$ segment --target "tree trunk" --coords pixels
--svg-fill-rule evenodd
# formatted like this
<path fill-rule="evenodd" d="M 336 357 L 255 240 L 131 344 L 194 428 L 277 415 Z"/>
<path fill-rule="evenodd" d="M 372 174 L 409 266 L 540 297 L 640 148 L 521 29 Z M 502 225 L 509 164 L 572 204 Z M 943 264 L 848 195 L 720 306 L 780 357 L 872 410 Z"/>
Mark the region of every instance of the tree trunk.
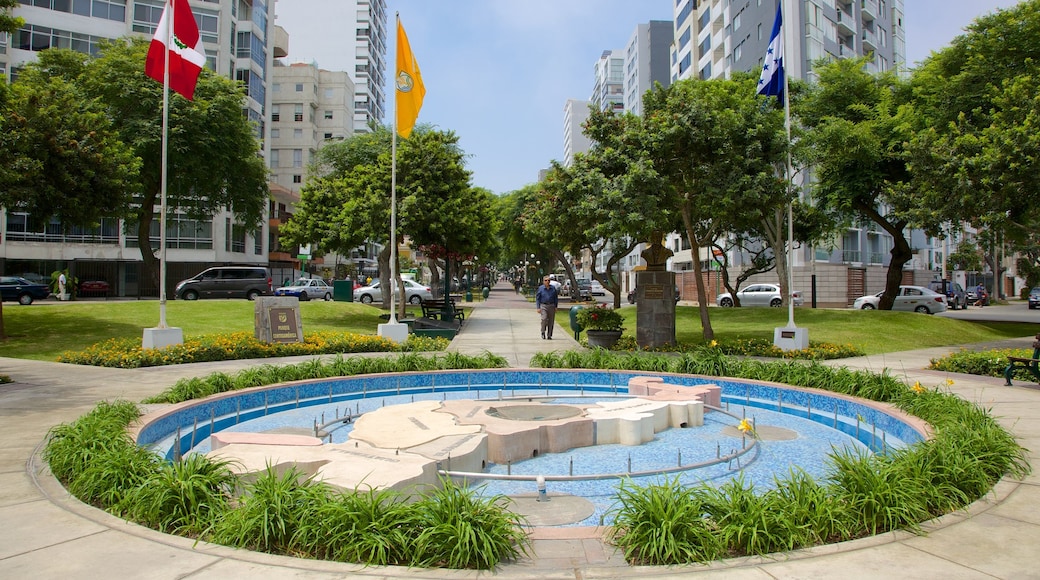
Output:
<path fill-rule="evenodd" d="M 887 220 L 873 207 L 861 206 L 857 208 L 891 235 L 893 239 L 893 247 L 890 253 L 891 259 L 886 275 L 886 288 L 880 299 L 878 309 L 883 310 L 892 310 L 895 298 L 898 294 L 902 279 L 903 266 L 912 259 L 913 255 L 908 241 L 904 236 L 903 231 L 907 224 L 902 220 L 892 223 Z"/>
<path fill-rule="evenodd" d="M 695 233 L 688 209 L 684 206 L 682 210 L 682 219 L 687 232 L 687 237 L 691 245 L 691 254 L 696 285 L 700 320 L 702 327 L 702 336 L 706 343 L 715 339 L 709 316 L 707 294 L 702 274 L 700 255 L 701 241 Z"/>
<path fill-rule="evenodd" d="M 390 305 L 391 293 L 390 293 L 392 273 L 390 266 L 390 259 L 391 247 L 388 243 L 379 254 L 377 258 L 379 269 L 379 276 L 382 299 L 382 308 L 389 311 Z"/>
<path fill-rule="evenodd" d="M 138 213 L 138 245 L 142 258 L 143 267 L 142 278 L 150 278 L 161 296 L 159 268 L 159 260 L 151 248 L 150 239 L 150 226 L 153 220 L 154 210 L 157 197 L 156 192 L 144 197 Z"/>
<path fill-rule="evenodd" d="M 772 217 L 763 219 L 762 224 L 766 237 L 766 241 L 773 250 L 775 266 L 781 293 L 782 304 L 786 307 L 791 299 L 791 293 L 793 289 L 789 287 L 787 252 L 786 220 L 787 216 L 785 208 L 776 208 Z"/>

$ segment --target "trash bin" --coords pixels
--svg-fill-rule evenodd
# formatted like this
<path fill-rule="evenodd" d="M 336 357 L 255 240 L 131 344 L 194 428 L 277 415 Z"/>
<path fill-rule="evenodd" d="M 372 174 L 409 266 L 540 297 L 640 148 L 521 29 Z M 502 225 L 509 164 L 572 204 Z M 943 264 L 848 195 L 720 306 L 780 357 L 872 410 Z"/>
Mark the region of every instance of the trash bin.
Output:
<path fill-rule="evenodd" d="M 482 297 L 486 300 L 489 296 L 489 294 L 490 290 L 488 286 L 484 286 L 481 291 Z"/>
<path fill-rule="evenodd" d="M 579 311 L 584 307 L 581 306 L 572 306 L 569 310 L 569 320 L 571 329 L 574 331 L 574 336 L 575 340 L 579 340 L 579 335 L 583 328 L 577 321 L 577 315 Z"/>
<path fill-rule="evenodd" d="M 334 301 L 340 301 L 353 302 L 353 281 L 349 279 L 343 280 L 333 280 L 333 297 Z"/>

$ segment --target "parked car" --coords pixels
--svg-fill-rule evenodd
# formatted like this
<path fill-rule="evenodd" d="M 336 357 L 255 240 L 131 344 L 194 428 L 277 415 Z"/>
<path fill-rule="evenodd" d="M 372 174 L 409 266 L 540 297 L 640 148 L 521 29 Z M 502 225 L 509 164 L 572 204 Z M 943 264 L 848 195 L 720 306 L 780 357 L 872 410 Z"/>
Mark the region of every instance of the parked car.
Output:
<path fill-rule="evenodd" d="M 107 297 L 111 289 L 110 285 L 107 281 L 101 280 L 89 280 L 79 283 L 77 290 L 77 294 L 82 297 Z"/>
<path fill-rule="evenodd" d="M 414 304 L 418 304 L 425 300 L 433 300 L 432 292 L 430 288 L 409 279 L 404 279 L 406 298 L 407 302 Z M 366 304 L 383 301 L 381 281 L 374 281 L 371 285 L 362 287 L 356 290 L 354 294 L 356 300 Z"/>
<path fill-rule="evenodd" d="M 749 285 L 736 293 L 742 307 L 779 307 L 783 304 L 779 285 L 758 283 Z M 716 300 L 717 305 L 721 307 L 733 307 L 736 303 L 730 292 L 719 294 Z M 804 302 L 800 291 L 794 291 L 791 295 L 794 306 L 802 306 Z"/>
<path fill-rule="evenodd" d="M 270 295 L 272 281 L 267 268 L 248 266 L 219 266 L 206 269 L 193 277 L 179 282 L 175 288 L 175 297 L 185 300 L 196 300 L 200 298 L 245 298 L 251 301 L 262 295 Z"/>
<path fill-rule="evenodd" d="M 302 277 L 289 286 L 285 286 L 275 289 L 274 296 L 295 296 L 301 301 L 307 301 L 313 298 L 319 298 L 326 301 L 332 300 L 333 294 L 333 287 L 329 285 L 322 278 L 304 278 Z"/>
<path fill-rule="evenodd" d="M 2 276 L 0 279 L 0 297 L 5 301 L 16 301 L 22 305 L 30 305 L 36 299 L 46 299 L 50 294 L 50 287 L 45 284 L 40 284 L 31 282 L 23 278 L 14 276 Z"/>
<path fill-rule="evenodd" d="M 1035 287 L 1030 290 L 1028 298 L 1028 309 L 1034 309 L 1040 307 L 1040 287 Z"/>
<path fill-rule="evenodd" d="M 938 293 L 944 293 L 947 298 L 947 305 L 950 310 L 965 309 L 969 303 L 967 295 L 964 289 L 959 283 L 950 281 L 945 281 L 945 291 L 944 289 L 944 280 L 934 280 L 928 283 L 928 288 Z"/>
<path fill-rule="evenodd" d="M 590 280 L 590 294 L 593 296 L 605 296 L 606 294 L 605 289 L 598 280 Z"/>
<path fill-rule="evenodd" d="M 637 300 L 637 288 L 634 288 L 628 292 L 627 299 L 630 304 L 635 304 Z M 677 304 L 679 302 L 680 296 L 679 290 L 677 286 L 674 286 L 674 300 Z"/>
<path fill-rule="evenodd" d="M 586 280 L 578 280 L 577 286 L 577 299 L 580 301 L 586 301 L 591 300 L 591 288 Z M 564 282 L 561 292 L 561 297 L 573 297 L 574 295 L 571 289 L 570 280 Z M 582 282 L 587 282 L 583 286 Z"/>
<path fill-rule="evenodd" d="M 900 286 L 892 310 L 910 311 L 928 314 L 932 314 L 947 311 L 946 296 L 921 286 Z M 883 292 L 872 295 L 864 296 L 856 299 L 853 305 L 854 309 L 872 310 L 877 309 Z"/>

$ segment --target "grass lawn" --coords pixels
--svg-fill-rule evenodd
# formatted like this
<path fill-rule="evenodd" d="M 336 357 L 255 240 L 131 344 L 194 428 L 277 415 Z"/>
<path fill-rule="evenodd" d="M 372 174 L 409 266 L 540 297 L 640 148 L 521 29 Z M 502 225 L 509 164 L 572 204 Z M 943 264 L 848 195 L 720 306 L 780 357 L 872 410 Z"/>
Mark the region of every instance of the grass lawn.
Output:
<path fill-rule="evenodd" d="M 75 302 L 63 304 L 36 304 L 24 307 L 10 302 L 3 305 L 3 320 L 8 339 L 0 343 L 0 356 L 41 360 L 55 360 L 60 353 L 69 350 L 78 350 L 111 338 L 142 337 L 144 327 L 157 326 L 159 318 L 159 302 L 154 300 L 147 301 Z M 217 300 L 181 301 L 167 302 L 167 324 L 183 329 L 185 337 L 240 331 L 254 331 L 254 303 L 246 300 Z M 385 311 L 358 303 L 312 301 L 299 303 L 304 333 L 325 330 L 374 335 L 381 320 L 378 316 Z"/>
<path fill-rule="evenodd" d="M 797 326 L 808 328 L 810 341 L 853 345 L 868 354 L 892 352 L 1031 336 L 1036 333 L 1036 325 L 1028 323 L 988 322 L 972 322 L 906 312 L 795 308 L 795 322 Z M 716 340 L 724 343 L 728 340 L 756 338 L 772 342 L 774 328 L 787 325 L 789 310 L 768 308 L 710 308 L 709 313 Z M 676 338 L 680 344 L 699 344 L 703 342 L 698 309 L 692 306 L 677 306 L 676 311 Z M 636 308 L 622 308 L 627 333 L 634 334 Z M 566 308 L 561 308 L 556 321 L 569 331 L 569 316 Z"/>
<path fill-rule="evenodd" d="M 158 301 L 143 301 L 80 302 L 23 306 L 7 302 L 3 308 L 3 320 L 8 339 L 0 344 L 0 356 L 53 361 L 63 351 L 80 349 L 111 338 L 141 338 L 143 329 L 158 324 Z M 1034 335 L 1036 326 L 1028 323 L 978 323 L 903 312 L 839 310 L 800 308 L 795 311 L 795 324 L 809 328 L 810 340 L 839 344 L 851 344 L 870 354 L 997 340 Z M 253 330 L 254 303 L 243 300 L 205 300 L 196 302 L 170 301 L 167 305 L 167 324 L 182 328 L 186 337 L 208 334 Z M 382 309 L 357 303 L 312 301 L 300 303 L 304 332 L 323 330 L 375 334 Z M 711 308 L 710 313 L 716 339 L 723 342 L 739 338 L 757 338 L 772 341 L 774 327 L 787 325 L 787 309 L 733 309 Z M 696 344 L 703 341 L 696 307 L 678 306 L 677 311 L 677 338 L 681 344 Z M 634 333 L 636 308 L 624 308 L 627 332 Z M 568 308 L 560 308 L 556 321 L 569 331 Z"/>

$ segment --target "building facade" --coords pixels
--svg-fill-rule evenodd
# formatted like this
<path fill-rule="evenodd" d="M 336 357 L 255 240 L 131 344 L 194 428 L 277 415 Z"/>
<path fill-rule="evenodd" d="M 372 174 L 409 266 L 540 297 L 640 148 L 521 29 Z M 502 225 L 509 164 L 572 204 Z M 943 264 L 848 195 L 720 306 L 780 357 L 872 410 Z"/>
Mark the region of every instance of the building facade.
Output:
<path fill-rule="evenodd" d="M 564 108 L 564 122 L 563 126 L 564 144 L 563 151 L 564 155 L 563 162 L 564 166 L 570 166 L 573 162 L 575 153 L 587 151 L 591 146 L 591 141 L 583 132 L 583 126 L 589 116 L 589 107 L 593 106 L 593 102 L 574 99 L 567 99 Z"/>
<path fill-rule="evenodd" d="M 107 283 L 109 296 L 158 296 L 154 282 L 143 273 L 141 255 L 137 245 L 137 232 L 116 219 L 105 219 L 95 228 L 67 228 L 53 220 L 43 220 L 5 208 L 0 217 L 0 268 L 6 274 L 24 274 L 37 279 L 48 279 L 53 271 L 67 269 L 79 281 L 98 280 Z M 0 57 L 0 65 L 8 79 L 15 79 L 21 66 L 36 59 L 37 52 L 50 48 L 68 48 L 93 55 L 102 41 L 132 35 L 151 38 L 165 8 L 163 0 L 23 0 L 13 13 L 25 19 L 25 25 L 10 38 Z M 242 113 L 253 123 L 261 143 L 265 143 L 270 104 L 269 81 L 274 57 L 284 55 L 286 37 L 274 28 L 271 13 L 275 0 L 193 0 L 189 1 L 198 24 L 209 67 L 221 75 L 241 81 L 247 94 Z M 266 264 L 268 251 L 268 220 L 255 229 L 237 223 L 229 211 L 199 221 L 173 208 L 168 214 L 167 245 L 168 294 L 177 282 L 211 265 L 233 263 Z M 158 246 L 159 225 L 157 215 L 151 234 L 153 248 Z"/>
<path fill-rule="evenodd" d="M 903 0 L 781 0 L 787 36 L 784 64 L 788 77 L 814 81 L 813 67 L 816 62 L 851 57 L 866 57 L 868 72 L 905 71 L 906 62 Z M 698 0 L 681 0 L 675 4 L 675 40 L 671 50 L 672 79 L 703 78 L 726 78 L 736 71 L 760 71 L 769 41 L 777 9 L 776 0 L 743 0 L 729 3 Z M 814 280 L 819 304 L 829 306 L 844 306 L 858 296 L 882 289 L 893 243 L 892 237 L 872 224 L 857 224 L 829 243 L 815 248 L 802 248 L 794 252 L 794 288 L 808 296 Z M 937 241 L 915 231 L 911 236 L 917 252 L 904 277 L 909 282 L 929 281 L 941 268 L 941 252 L 936 252 Z M 675 254 L 672 266 L 675 270 L 692 270 L 692 259 L 698 259 L 710 267 L 708 250 L 704 249 L 701 256 L 695 257 L 688 252 Z M 769 272 L 758 281 L 775 282 L 775 272 Z M 731 256 L 731 263 L 740 265 L 742 256 Z M 800 189 L 805 193 L 807 186 L 802 182 Z"/>
<path fill-rule="evenodd" d="M 385 117 L 387 104 L 385 95 L 387 42 L 389 38 L 386 0 L 341 0 L 349 6 L 353 3 L 357 15 L 354 46 L 355 61 L 353 70 L 350 74 L 355 86 L 354 107 L 354 133 L 368 132 L 370 123 L 382 124 Z"/>

